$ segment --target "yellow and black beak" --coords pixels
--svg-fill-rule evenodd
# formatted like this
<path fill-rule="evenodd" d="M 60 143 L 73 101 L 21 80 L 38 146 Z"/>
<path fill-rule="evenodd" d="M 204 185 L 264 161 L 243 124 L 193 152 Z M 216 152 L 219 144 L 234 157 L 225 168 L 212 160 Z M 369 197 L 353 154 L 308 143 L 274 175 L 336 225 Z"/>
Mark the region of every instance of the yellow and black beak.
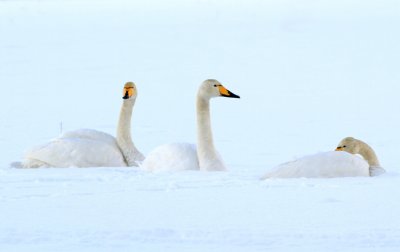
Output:
<path fill-rule="evenodd" d="M 343 147 L 340 147 L 340 146 L 336 148 L 335 151 L 343 151 Z"/>
<path fill-rule="evenodd" d="M 223 86 L 221 84 L 219 87 L 218 85 L 219 91 L 221 96 L 225 97 L 234 98 L 239 98 L 241 97 L 231 92 Z"/>
<path fill-rule="evenodd" d="M 129 83 L 125 84 L 123 92 L 123 97 L 121 98 L 125 99 L 128 99 L 132 97 L 135 93 L 135 91 L 134 87 L 132 83 Z"/>

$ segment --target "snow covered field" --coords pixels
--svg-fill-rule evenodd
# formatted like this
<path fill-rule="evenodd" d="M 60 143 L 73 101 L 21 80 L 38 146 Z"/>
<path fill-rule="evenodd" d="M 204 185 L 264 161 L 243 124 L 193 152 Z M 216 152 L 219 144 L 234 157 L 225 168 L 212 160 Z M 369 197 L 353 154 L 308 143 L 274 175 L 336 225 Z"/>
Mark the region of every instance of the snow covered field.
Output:
<path fill-rule="evenodd" d="M 379 178 L 335 179 L 302 179 L 278 180 L 263 182 L 257 180 L 257 174 L 245 171 L 246 167 L 236 166 L 242 170 L 225 173 L 205 173 L 191 172 L 176 174 L 150 174 L 122 168 L 66 169 L 2 171 L 1 178 L 2 223 L 0 240 L 2 251 L 219 251 L 309 251 L 313 249 L 320 251 L 397 251 L 400 246 L 400 236 L 398 214 L 400 203 L 397 199 L 399 176 L 394 174 Z"/>
<path fill-rule="evenodd" d="M 0 251 L 311 251 L 398 251 L 400 247 L 400 202 L 397 196 L 400 192 L 399 148 L 400 144 L 399 91 L 400 34 L 398 30 L 400 5 L 396 0 L 372 1 L 274 1 L 142 1 L 17 1 L 0 1 L 0 119 Z M 114 135 L 121 101 L 123 83 L 134 80 L 140 92 L 134 111 L 132 132 L 136 146 L 145 154 L 164 142 L 195 142 L 194 100 L 198 85 L 206 78 L 216 78 L 233 92 L 241 96 L 240 100 L 218 99 L 212 100 L 212 118 L 215 143 L 229 168 L 228 172 L 147 173 L 135 168 L 43 169 L 26 170 L 10 168 L 11 162 L 20 160 L 26 149 L 56 136 L 61 132 L 80 128 L 94 128 Z M 334 149 L 339 141 L 348 135 L 364 140 L 374 148 L 387 174 L 372 178 L 258 180 L 267 170 L 280 163 L 305 155 Z"/>

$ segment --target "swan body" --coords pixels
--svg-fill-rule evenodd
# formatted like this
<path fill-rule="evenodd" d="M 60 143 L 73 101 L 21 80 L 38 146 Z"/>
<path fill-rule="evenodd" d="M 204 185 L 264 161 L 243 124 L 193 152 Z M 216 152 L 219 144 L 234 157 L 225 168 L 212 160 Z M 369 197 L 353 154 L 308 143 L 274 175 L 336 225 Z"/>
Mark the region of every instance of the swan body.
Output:
<path fill-rule="evenodd" d="M 302 177 L 311 178 L 322 178 L 345 177 L 369 176 L 369 165 L 365 160 L 358 156 L 343 152 L 330 151 L 307 156 L 296 160 L 279 165 L 266 174 L 263 178 L 298 178 Z"/>
<path fill-rule="evenodd" d="M 197 115 L 197 145 L 182 143 L 169 144 L 158 147 L 148 154 L 142 165 L 145 170 L 154 171 L 170 171 L 193 170 L 216 171 L 222 171 L 226 170 L 223 160 L 214 147 L 211 125 L 210 112 L 210 99 L 216 97 L 223 97 L 240 98 L 240 97 L 232 93 L 216 80 L 211 79 L 203 82 L 200 86 L 197 95 L 196 109 Z"/>
<path fill-rule="evenodd" d="M 341 141 L 335 151 L 325 152 L 303 157 L 299 159 L 279 165 L 264 175 L 263 179 L 272 178 L 297 178 L 301 177 L 312 178 L 354 177 L 362 176 L 363 177 L 379 175 L 384 172 L 380 165 L 375 153 L 371 147 L 360 140 L 351 137 L 347 137 Z"/>
<path fill-rule="evenodd" d="M 117 143 L 115 138 L 108 134 L 99 131 L 86 129 L 67 132 L 59 137 L 45 144 L 36 147 L 27 152 L 25 156 L 25 162 L 23 163 L 23 167 L 28 168 L 51 167 L 98 167 L 105 166 L 116 167 L 127 166 L 127 165 Z"/>
<path fill-rule="evenodd" d="M 133 166 L 138 166 L 138 162 L 143 161 L 144 157 L 136 148 L 131 140 L 130 127 L 131 116 L 137 93 L 135 83 L 129 82 L 124 85 L 124 98 L 118 125 L 116 138 L 106 133 L 95 130 L 87 129 L 76 130 L 67 132 L 45 144 L 33 148 L 26 153 L 21 167 L 28 168 L 51 167 L 110 167 Z"/>
<path fill-rule="evenodd" d="M 153 171 L 172 171 L 195 170 L 200 170 L 197 154 L 196 145 L 187 143 L 173 143 L 171 144 L 166 144 L 156 147 L 152 152 L 148 154 L 143 164 L 146 170 Z"/>

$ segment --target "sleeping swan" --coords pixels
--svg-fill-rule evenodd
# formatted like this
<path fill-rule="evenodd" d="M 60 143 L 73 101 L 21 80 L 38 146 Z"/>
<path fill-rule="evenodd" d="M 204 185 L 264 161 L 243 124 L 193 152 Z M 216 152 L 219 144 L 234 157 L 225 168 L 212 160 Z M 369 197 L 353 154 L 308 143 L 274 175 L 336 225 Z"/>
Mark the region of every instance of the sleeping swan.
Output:
<path fill-rule="evenodd" d="M 134 106 L 137 94 L 136 85 L 132 82 L 127 82 L 124 87 L 123 96 L 123 102 L 120 113 L 116 138 L 106 133 L 94 130 L 84 129 L 67 132 L 55 139 L 43 145 L 34 148 L 27 152 L 22 163 L 22 167 L 27 168 L 50 167 L 107 167 L 138 166 L 138 161 L 143 161 L 144 157 L 136 148 L 132 141 L 130 131 L 132 111 Z"/>
<path fill-rule="evenodd" d="M 384 173 L 384 169 L 380 165 L 377 156 L 371 147 L 362 141 L 348 136 L 341 141 L 335 151 L 319 153 L 314 155 L 306 156 L 296 160 L 279 165 L 267 173 L 262 179 L 273 178 L 297 178 L 301 177 L 312 178 L 352 177 L 359 176 L 376 176 Z"/>
<path fill-rule="evenodd" d="M 221 97 L 240 98 L 240 97 L 232 93 L 216 80 L 210 79 L 203 82 L 199 88 L 197 95 L 197 148 L 195 145 L 183 143 L 179 143 L 163 145 L 153 150 L 146 158 L 143 163 L 143 169 L 150 171 L 168 171 L 191 170 L 216 171 L 221 171 L 226 170 L 224 163 L 214 147 L 210 117 L 210 99 L 216 97 Z"/>

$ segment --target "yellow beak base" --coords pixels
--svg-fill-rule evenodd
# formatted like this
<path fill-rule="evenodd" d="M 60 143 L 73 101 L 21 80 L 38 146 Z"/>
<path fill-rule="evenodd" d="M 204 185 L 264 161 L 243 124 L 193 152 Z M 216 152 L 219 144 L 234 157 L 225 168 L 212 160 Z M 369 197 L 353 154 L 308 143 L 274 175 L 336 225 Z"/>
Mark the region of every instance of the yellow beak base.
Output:
<path fill-rule="evenodd" d="M 223 86 L 222 85 L 218 87 L 219 89 L 219 93 L 220 91 L 221 96 L 226 97 L 235 98 L 239 98 L 241 97 L 231 92 Z"/>
<path fill-rule="evenodd" d="M 128 99 L 130 98 L 134 95 L 135 91 L 135 90 L 133 86 L 134 85 L 130 85 L 126 84 L 123 91 L 123 99 Z"/>

